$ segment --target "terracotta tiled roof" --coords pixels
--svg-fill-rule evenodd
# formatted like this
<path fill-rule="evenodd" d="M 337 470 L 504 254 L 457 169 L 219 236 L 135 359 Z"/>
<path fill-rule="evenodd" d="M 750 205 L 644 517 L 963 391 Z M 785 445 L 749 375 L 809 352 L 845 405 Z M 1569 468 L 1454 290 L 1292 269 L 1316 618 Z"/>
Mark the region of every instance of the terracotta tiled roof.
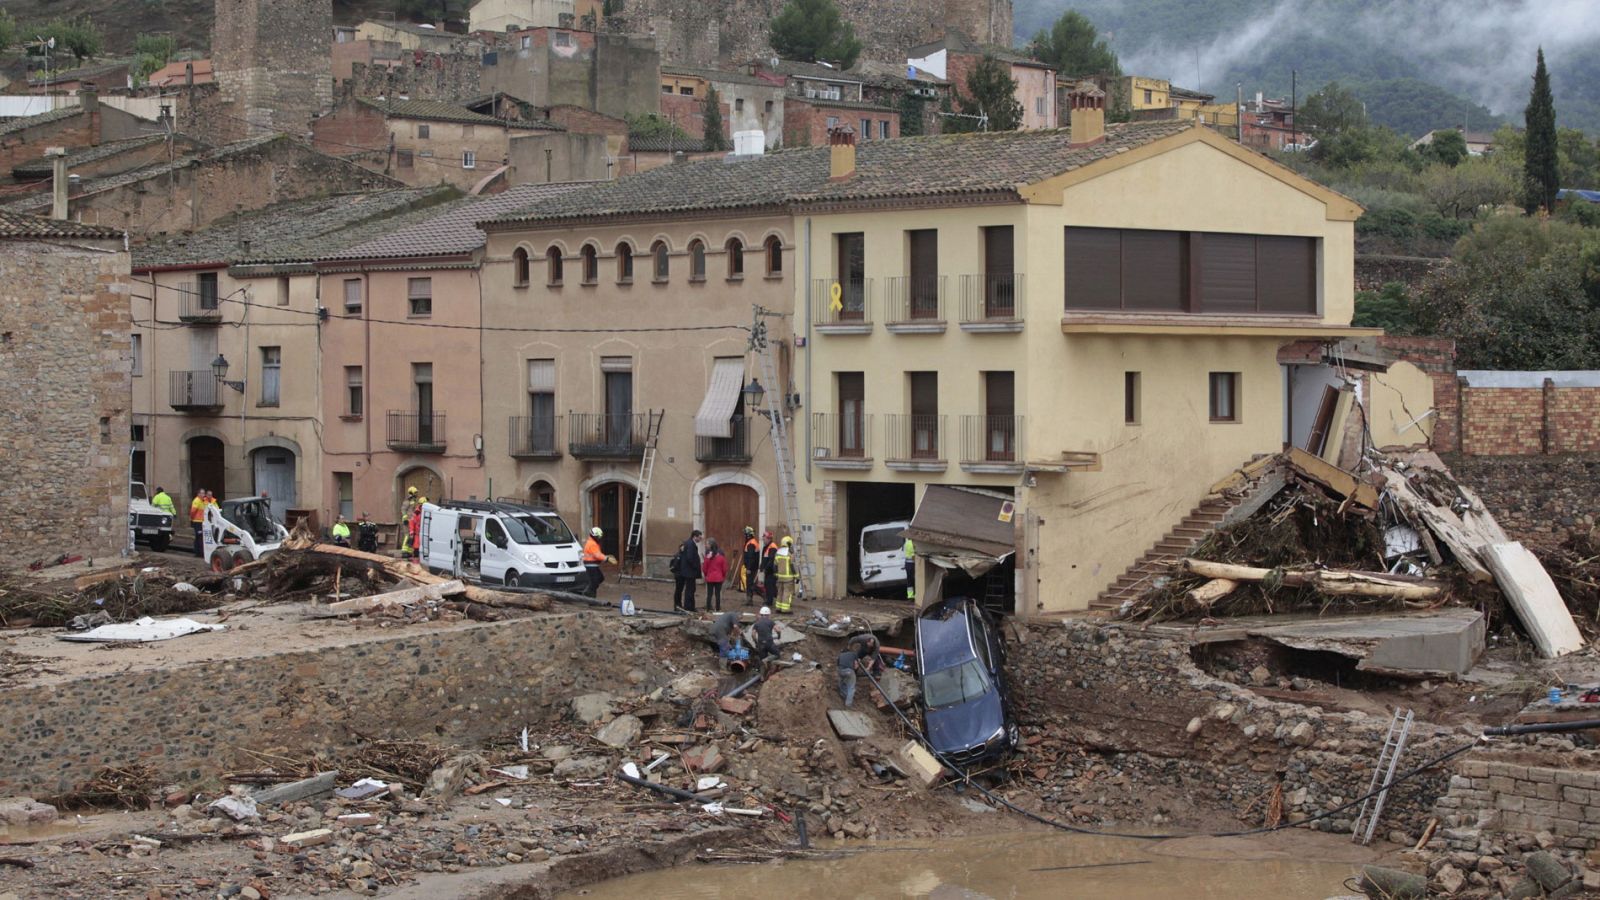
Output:
<path fill-rule="evenodd" d="M 499 194 L 466 198 L 435 207 L 406 226 L 324 257 L 328 260 L 429 257 L 468 253 L 484 245 L 486 235 L 475 226 L 477 222 L 510 214 L 525 214 L 551 198 L 595 184 L 591 182 L 516 185 Z"/>
<path fill-rule="evenodd" d="M 548 122 L 505 120 L 475 112 L 457 104 L 430 100 L 389 100 L 362 98 L 360 102 L 384 113 L 391 118 L 413 119 L 427 121 L 439 121 L 463 124 L 498 126 L 532 130 L 558 130 Z"/>
<path fill-rule="evenodd" d="M 669 152 L 682 151 L 686 153 L 697 153 L 706 151 L 704 140 L 690 137 L 671 137 L 660 135 L 647 136 L 629 134 L 628 139 L 628 149 L 632 152 Z"/>
<path fill-rule="evenodd" d="M 858 147 L 856 175 L 839 183 L 829 181 L 830 151 L 828 147 L 790 149 L 736 161 L 717 159 L 663 167 L 549 200 L 530 214 L 502 216 L 497 222 L 518 222 L 701 210 L 721 210 L 813 202 L 1006 192 L 1199 126 L 1183 119 L 1109 126 L 1105 142 L 1073 149 L 1067 129 L 949 135 L 866 141 Z"/>
<path fill-rule="evenodd" d="M 93 193 L 148 179 L 187 167 L 201 161 L 223 159 L 252 151 L 276 141 L 288 141 L 293 139 L 281 134 L 268 134 L 215 148 L 191 152 L 170 161 L 153 164 L 102 178 L 84 181 L 81 187 L 81 194 Z M 26 211 L 50 206 L 49 194 L 34 193 L 4 204 L 4 208 L 20 211 Z"/>
<path fill-rule="evenodd" d="M 107 226 L 92 225 L 66 220 L 60 220 L 0 210 L 0 239 L 61 238 L 115 238 L 123 236 L 123 230 Z"/>

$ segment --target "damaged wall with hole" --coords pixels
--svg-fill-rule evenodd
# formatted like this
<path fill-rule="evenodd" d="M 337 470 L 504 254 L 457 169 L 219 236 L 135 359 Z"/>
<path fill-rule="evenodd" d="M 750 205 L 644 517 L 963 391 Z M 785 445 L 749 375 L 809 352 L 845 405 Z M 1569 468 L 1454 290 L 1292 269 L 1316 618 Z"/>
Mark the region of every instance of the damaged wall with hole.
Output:
<path fill-rule="evenodd" d="M 237 760 L 233 747 L 292 752 L 296 756 L 347 746 L 361 737 L 431 739 L 470 745 L 507 734 L 558 709 L 584 676 L 579 664 L 563 662 L 591 649 L 582 635 L 595 627 L 599 614 L 583 613 L 521 619 L 422 634 L 406 630 L 319 649 L 203 662 L 150 671 L 124 672 L 0 690 L 0 707 L 14 713 L 0 718 L 0 794 L 51 795 L 69 790 L 102 766 L 145 762 L 163 779 L 187 784 L 214 777 Z M 619 679 L 628 667 L 629 641 L 608 647 L 608 658 Z M 589 679 L 583 689 L 603 689 Z"/>
<path fill-rule="evenodd" d="M 1358 712 L 1331 712 L 1316 706 L 1272 700 L 1203 672 L 1191 659 L 1187 642 L 1146 636 L 1116 628 L 1069 622 L 1057 627 L 1030 627 L 1026 641 L 1013 646 L 1010 664 L 1023 721 L 1106 754 L 1119 754 L 1118 765 L 1162 781 L 1182 780 L 1185 792 L 1239 812 L 1241 827 L 1261 826 L 1279 788 L 1282 814 L 1286 819 L 1328 811 L 1366 793 L 1389 720 Z M 1389 793 L 1377 835 L 1399 830 L 1416 839 L 1448 785 L 1449 771 L 1437 770 L 1397 786 Z M 1458 732 L 1418 722 L 1401 762 L 1414 764 L 1461 746 L 1464 739 Z M 1315 824 L 1320 830 L 1349 831 L 1356 813 L 1352 808 Z M 1072 785 L 1057 778 L 1055 795 L 1044 798 L 1064 808 L 1076 803 Z M 1299 679 L 1270 675 L 1264 684 L 1286 688 Z"/>

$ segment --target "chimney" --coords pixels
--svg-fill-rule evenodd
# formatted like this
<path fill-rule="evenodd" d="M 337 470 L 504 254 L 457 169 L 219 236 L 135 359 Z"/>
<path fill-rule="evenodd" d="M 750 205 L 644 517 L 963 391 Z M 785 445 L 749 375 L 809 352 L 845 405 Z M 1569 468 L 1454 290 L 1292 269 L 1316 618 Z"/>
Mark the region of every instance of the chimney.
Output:
<path fill-rule="evenodd" d="M 856 170 L 856 135 L 852 128 L 847 125 L 830 129 L 828 136 L 830 151 L 830 181 L 835 182 L 846 180 L 852 177 Z"/>
<path fill-rule="evenodd" d="M 194 67 L 192 61 L 186 61 L 184 70 L 185 80 L 185 87 L 194 87 Z"/>
<path fill-rule="evenodd" d="M 53 170 L 52 181 L 53 192 L 51 218 L 61 220 L 68 219 L 68 200 L 69 192 L 66 174 L 66 149 L 62 147 L 50 147 L 45 150 L 45 156 L 52 159 Z"/>
<path fill-rule="evenodd" d="M 92 85 L 84 85 L 77 90 L 80 105 L 85 113 L 94 114 L 98 112 L 98 97 L 96 88 Z"/>
<path fill-rule="evenodd" d="M 1067 98 L 1070 110 L 1069 133 L 1070 141 L 1069 146 L 1075 148 L 1097 144 L 1105 141 L 1105 93 L 1089 83 L 1084 83 L 1070 93 Z"/>

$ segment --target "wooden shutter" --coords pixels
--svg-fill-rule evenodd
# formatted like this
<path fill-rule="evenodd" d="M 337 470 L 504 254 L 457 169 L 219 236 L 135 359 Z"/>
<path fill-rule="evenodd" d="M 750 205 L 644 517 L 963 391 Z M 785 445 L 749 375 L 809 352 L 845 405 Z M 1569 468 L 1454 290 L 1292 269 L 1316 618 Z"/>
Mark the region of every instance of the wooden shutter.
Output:
<path fill-rule="evenodd" d="M 1257 240 L 1257 281 L 1260 300 L 1259 310 L 1264 313 L 1293 314 L 1313 314 L 1317 312 L 1315 275 L 1316 271 L 1315 239 L 1302 237 L 1259 236 Z"/>
<path fill-rule="evenodd" d="M 1256 261 L 1257 239 L 1251 235 L 1205 233 L 1201 245 L 1201 311 L 1205 313 L 1254 313 L 1257 309 L 1257 265 Z"/>
<path fill-rule="evenodd" d="M 1124 230 L 1122 234 L 1122 273 L 1123 307 L 1128 310 L 1174 312 L 1184 312 L 1186 272 L 1185 233 L 1176 231 Z"/>
<path fill-rule="evenodd" d="M 1065 231 L 1064 264 L 1065 272 L 1065 306 L 1069 309 L 1121 309 L 1121 233 L 1114 229 L 1067 227 Z"/>

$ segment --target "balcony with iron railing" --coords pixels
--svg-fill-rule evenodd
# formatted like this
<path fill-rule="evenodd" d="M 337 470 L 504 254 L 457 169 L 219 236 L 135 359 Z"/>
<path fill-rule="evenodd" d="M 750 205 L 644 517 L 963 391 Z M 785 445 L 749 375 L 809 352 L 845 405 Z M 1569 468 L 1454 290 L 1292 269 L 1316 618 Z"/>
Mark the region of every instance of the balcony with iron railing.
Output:
<path fill-rule="evenodd" d="M 869 470 L 874 465 L 871 454 L 873 418 L 872 414 L 846 415 L 835 413 L 814 413 L 812 418 L 811 457 L 813 465 L 826 469 Z"/>
<path fill-rule="evenodd" d="M 568 448 L 572 457 L 586 459 L 634 459 L 642 457 L 649 424 L 647 413 L 620 414 L 571 412 L 568 416 Z"/>
<path fill-rule="evenodd" d="M 219 414 L 224 406 L 220 380 L 210 368 L 205 370 L 173 371 L 169 372 L 169 404 L 175 411 L 204 414 Z"/>
<path fill-rule="evenodd" d="M 222 321 L 220 301 L 216 284 L 208 282 L 183 282 L 178 287 L 180 300 L 179 315 L 180 321 L 192 324 L 216 324 Z"/>
<path fill-rule="evenodd" d="M 563 416 L 553 416 L 533 417 L 521 416 L 509 418 L 509 455 L 519 458 L 532 459 L 559 459 L 563 453 L 560 435 L 563 423 Z"/>
<path fill-rule="evenodd" d="M 887 279 L 887 305 L 886 328 L 891 333 L 943 333 L 946 328 L 945 315 L 946 277 L 938 275 L 912 275 Z"/>
<path fill-rule="evenodd" d="M 945 415 L 890 414 L 885 416 L 885 432 L 888 443 L 885 464 L 888 468 L 900 471 L 929 472 L 944 471 L 947 467 L 945 448 Z"/>
<path fill-rule="evenodd" d="M 433 453 L 443 452 L 446 447 L 445 414 L 441 412 L 425 412 L 397 410 L 389 410 L 387 414 L 386 444 L 390 449 L 414 452 Z"/>
<path fill-rule="evenodd" d="M 870 334 L 873 329 L 872 311 L 873 279 L 839 281 L 829 278 L 813 279 L 811 295 L 812 325 L 817 332 L 824 334 Z M 832 293 L 835 284 L 839 286 L 839 297 L 836 304 Z"/>
<path fill-rule="evenodd" d="M 1023 429 L 1023 417 L 1010 415 L 963 415 L 962 420 L 962 445 L 961 468 L 970 473 L 1019 473 L 1024 468 Z"/>
<path fill-rule="evenodd" d="M 1016 273 L 968 275 L 961 276 L 961 327 L 964 331 L 982 333 L 998 333 L 1021 332 L 1024 324 L 1024 275 Z"/>
<path fill-rule="evenodd" d="M 748 464 L 752 459 L 749 437 L 750 421 L 742 417 L 735 417 L 731 420 L 730 435 L 725 438 L 718 437 L 696 436 L 696 460 L 708 464 Z"/>

